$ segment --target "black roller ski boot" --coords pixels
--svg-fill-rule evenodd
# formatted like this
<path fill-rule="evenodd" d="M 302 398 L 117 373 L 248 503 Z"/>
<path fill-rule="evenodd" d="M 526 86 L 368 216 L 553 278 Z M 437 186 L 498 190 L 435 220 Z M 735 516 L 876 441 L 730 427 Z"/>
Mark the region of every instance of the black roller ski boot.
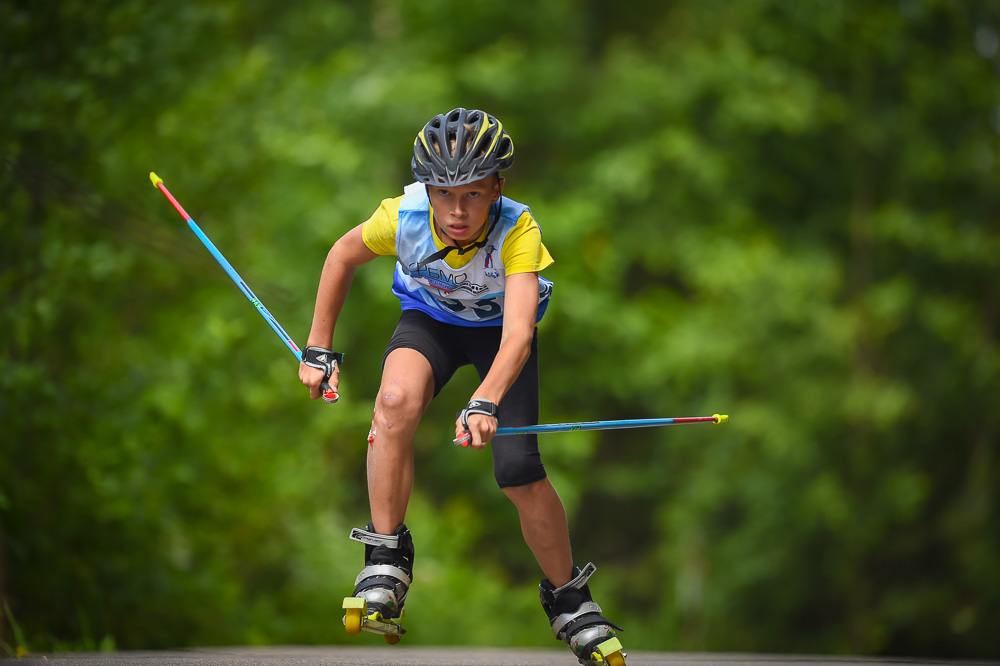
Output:
<path fill-rule="evenodd" d="M 596 566 L 589 562 L 584 568 L 574 567 L 572 580 L 558 588 L 544 578 L 539 585 L 540 599 L 556 639 L 566 641 L 583 666 L 624 666 L 626 655 L 615 631 L 622 629 L 604 618 L 600 606 L 593 602 L 587 582 L 596 570 Z"/>
<path fill-rule="evenodd" d="M 373 524 L 369 523 L 366 530 L 355 528 L 350 532 L 350 539 L 365 543 L 365 566 L 356 578 L 353 596 L 345 598 L 343 604 L 345 611 L 344 624 L 348 634 L 355 635 L 363 630 L 383 635 L 386 642 L 391 645 L 398 643 L 405 630 L 400 626 L 406 596 L 411 582 L 414 553 L 413 541 L 409 530 L 402 523 L 391 536 L 375 533 Z"/>

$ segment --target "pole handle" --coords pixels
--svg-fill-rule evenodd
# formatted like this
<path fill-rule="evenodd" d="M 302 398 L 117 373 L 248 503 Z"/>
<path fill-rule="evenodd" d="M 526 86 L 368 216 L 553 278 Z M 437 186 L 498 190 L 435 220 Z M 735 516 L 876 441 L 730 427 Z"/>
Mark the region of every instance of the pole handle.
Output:
<path fill-rule="evenodd" d="M 328 404 L 335 404 L 339 399 L 339 393 L 332 388 L 327 381 L 323 381 L 320 386 L 321 398 Z"/>

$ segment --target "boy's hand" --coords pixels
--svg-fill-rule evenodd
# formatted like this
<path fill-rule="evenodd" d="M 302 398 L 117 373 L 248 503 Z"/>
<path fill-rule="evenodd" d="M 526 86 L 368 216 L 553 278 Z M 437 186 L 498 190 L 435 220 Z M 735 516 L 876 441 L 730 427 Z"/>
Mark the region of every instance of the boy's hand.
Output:
<path fill-rule="evenodd" d="M 314 400 L 321 396 L 326 403 L 336 403 L 339 399 L 339 364 L 343 362 L 343 354 L 317 347 L 306 347 L 299 368 L 300 381 L 310 389 L 310 397 Z"/>
<path fill-rule="evenodd" d="M 473 398 L 459 414 L 456 420 L 456 437 L 453 441 L 456 445 L 469 446 L 478 449 L 484 448 L 494 437 L 497 429 L 498 407 L 488 400 Z"/>

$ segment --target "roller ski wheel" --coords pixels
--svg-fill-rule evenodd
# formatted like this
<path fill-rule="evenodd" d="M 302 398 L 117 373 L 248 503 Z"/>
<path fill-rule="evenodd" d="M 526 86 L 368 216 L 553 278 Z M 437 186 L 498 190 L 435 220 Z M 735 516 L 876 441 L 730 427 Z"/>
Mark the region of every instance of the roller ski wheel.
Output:
<path fill-rule="evenodd" d="M 599 605 L 593 602 L 587 582 L 597 569 L 592 563 L 588 563 L 582 570 L 574 566 L 574 578 L 558 589 L 544 578 L 539 585 L 540 600 L 549 620 L 554 636 L 559 640 L 566 642 L 583 666 L 625 666 L 627 656 L 616 632 L 623 630 L 602 616 L 602 610 Z"/>
<path fill-rule="evenodd" d="M 590 665 L 591 664 L 605 666 L 626 666 L 625 653 L 622 645 L 616 636 L 598 645 L 596 649 L 588 660 L 580 659 L 581 663 Z"/>
<path fill-rule="evenodd" d="M 343 620 L 346 632 L 350 635 L 357 635 L 364 631 L 382 635 L 387 644 L 392 645 L 399 643 L 402 635 L 407 632 L 399 624 L 405 612 L 401 613 L 400 618 L 387 618 L 378 611 L 368 612 L 367 601 L 362 597 L 348 597 L 344 599 L 343 606 L 345 613 Z"/>
<path fill-rule="evenodd" d="M 366 544 L 366 565 L 356 578 L 354 594 L 343 601 L 344 616 L 343 621 L 346 632 L 350 635 L 357 635 L 363 631 L 382 635 L 387 644 L 395 645 L 406 632 L 399 623 L 405 614 L 403 607 L 411 581 L 414 550 L 409 530 L 401 524 L 392 535 L 377 534 L 370 522 L 367 530 L 357 529 L 351 530 L 350 539 Z"/>
<path fill-rule="evenodd" d="M 349 597 L 344 600 L 343 607 L 345 610 L 343 621 L 347 635 L 358 635 L 362 629 L 362 624 L 365 618 L 366 608 L 363 600 L 360 608 L 354 605 L 355 597 Z"/>
<path fill-rule="evenodd" d="M 626 666 L 624 654 L 619 647 L 619 650 L 610 654 L 606 659 L 606 664 L 609 666 Z"/>
<path fill-rule="evenodd" d="M 615 636 L 598 644 L 588 657 L 584 657 L 577 653 L 580 664 L 587 666 L 626 666 L 626 654 L 620 640 Z"/>

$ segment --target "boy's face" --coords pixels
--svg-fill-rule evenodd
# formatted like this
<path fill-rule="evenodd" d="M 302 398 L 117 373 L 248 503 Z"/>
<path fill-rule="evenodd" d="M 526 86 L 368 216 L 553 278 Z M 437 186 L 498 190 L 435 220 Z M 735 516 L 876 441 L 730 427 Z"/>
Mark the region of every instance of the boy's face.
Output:
<path fill-rule="evenodd" d="M 462 186 L 450 187 L 428 186 L 428 193 L 433 210 L 435 222 L 442 231 L 461 245 L 466 245 L 476 240 L 488 218 L 490 206 L 499 200 L 503 179 L 491 176 Z"/>

